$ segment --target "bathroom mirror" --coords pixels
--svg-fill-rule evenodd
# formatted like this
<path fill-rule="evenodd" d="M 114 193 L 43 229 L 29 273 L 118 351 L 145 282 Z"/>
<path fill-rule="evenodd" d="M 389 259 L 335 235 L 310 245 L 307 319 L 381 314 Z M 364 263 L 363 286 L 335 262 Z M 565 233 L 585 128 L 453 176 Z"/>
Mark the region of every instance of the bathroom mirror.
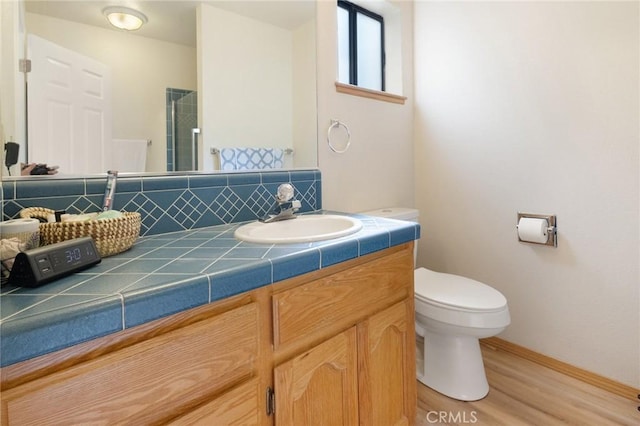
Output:
<path fill-rule="evenodd" d="M 220 149 L 236 147 L 276 148 L 285 151 L 283 168 L 317 167 L 317 134 L 315 46 L 315 0 L 275 1 L 170 1 L 141 0 L 135 3 L 136 9 L 145 14 L 149 20 L 141 29 L 131 32 L 111 28 L 102 13 L 105 7 L 124 2 L 99 0 L 53 1 L 20 0 L 24 7 L 13 28 L 3 25 L 2 36 L 10 29 L 16 41 L 23 36 L 14 32 L 23 31 L 97 60 L 111 68 L 111 133 L 107 139 L 148 141 L 145 172 L 162 173 L 173 170 L 190 171 L 192 167 L 178 169 L 172 159 L 172 144 L 178 139 L 171 127 L 171 99 L 195 91 L 197 101 L 185 107 L 193 115 L 191 108 L 197 108 L 196 132 L 188 131 L 187 144 L 196 143 L 195 170 L 212 172 L 220 169 Z M 13 111 L 12 123 L 28 123 L 31 133 L 50 127 L 51 123 L 38 124 L 38 117 L 22 113 L 19 104 Z M 13 86 L 14 99 L 3 99 L 13 91 L 2 90 L 2 106 L 13 105 L 23 89 L 18 75 Z M 12 126 L 3 123 L 5 141 L 13 139 L 21 144 L 21 161 L 25 152 L 30 151 L 18 137 L 13 137 Z M 81 174 L 104 173 L 106 169 L 84 170 Z M 53 163 L 47 159 L 30 156 L 29 161 Z M 57 144 L 65 141 L 53 140 L 50 149 L 63 149 Z M 13 16 L 3 12 L 3 24 Z M 279 40 L 280 46 L 267 45 L 273 40 Z M 67 172 L 61 167 L 59 178 Z M 8 176 L 3 166 L 3 179 Z"/>

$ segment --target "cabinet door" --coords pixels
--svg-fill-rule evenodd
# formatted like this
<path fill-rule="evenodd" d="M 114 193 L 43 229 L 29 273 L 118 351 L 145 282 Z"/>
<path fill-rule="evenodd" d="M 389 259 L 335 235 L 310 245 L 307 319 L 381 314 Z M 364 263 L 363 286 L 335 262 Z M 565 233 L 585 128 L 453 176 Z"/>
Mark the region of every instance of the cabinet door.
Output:
<path fill-rule="evenodd" d="M 358 325 L 359 375 L 360 409 L 360 425 L 377 425 L 384 426 L 413 424 L 415 419 L 416 394 L 415 353 L 413 342 L 415 338 L 413 319 L 413 304 L 405 300 L 371 317 Z"/>
<path fill-rule="evenodd" d="M 324 426 L 337 425 L 354 425 L 358 423 L 357 355 L 356 328 L 352 327 L 275 368 L 274 373 L 275 401 L 276 399 L 275 416 L 277 426 L 292 425 L 320 425 Z"/>

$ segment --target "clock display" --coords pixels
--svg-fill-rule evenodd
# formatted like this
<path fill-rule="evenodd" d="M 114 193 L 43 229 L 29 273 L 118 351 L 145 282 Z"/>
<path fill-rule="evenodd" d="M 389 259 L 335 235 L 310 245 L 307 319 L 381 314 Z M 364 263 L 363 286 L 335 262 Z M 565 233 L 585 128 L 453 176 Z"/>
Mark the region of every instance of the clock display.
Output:
<path fill-rule="evenodd" d="M 71 263 L 82 260 L 81 259 L 81 252 L 79 248 L 73 248 L 75 249 L 65 251 L 66 259 L 67 263 Z"/>
<path fill-rule="evenodd" d="M 36 287 L 64 276 L 82 270 L 100 262 L 101 258 L 91 237 L 81 237 L 19 253 L 16 257 L 9 279 L 9 284 L 25 287 Z"/>

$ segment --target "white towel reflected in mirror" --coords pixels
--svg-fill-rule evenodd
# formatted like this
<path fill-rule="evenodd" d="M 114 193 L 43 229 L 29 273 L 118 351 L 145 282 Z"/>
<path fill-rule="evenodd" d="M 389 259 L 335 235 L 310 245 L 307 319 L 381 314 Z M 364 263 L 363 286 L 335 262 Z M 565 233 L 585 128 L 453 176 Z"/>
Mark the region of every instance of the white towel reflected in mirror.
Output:
<path fill-rule="evenodd" d="M 145 139 L 113 139 L 113 144 L 112 151 L 113 155 L 110 170 L 116 170 L 119 172 L 142 172 L 146 171 L 146 161 L 148 145 L 148 141 Z"/>

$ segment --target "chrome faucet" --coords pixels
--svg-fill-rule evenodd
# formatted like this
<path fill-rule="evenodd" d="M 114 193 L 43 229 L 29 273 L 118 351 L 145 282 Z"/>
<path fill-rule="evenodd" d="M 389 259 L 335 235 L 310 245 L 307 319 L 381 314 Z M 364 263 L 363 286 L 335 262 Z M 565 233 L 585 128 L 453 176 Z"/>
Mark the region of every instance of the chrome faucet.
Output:
<path fill-rule="evenodd" d="M 295 213 L 301 206 L 301 202 L 297 200 L 293 199 L 294 195 L 294 187 L 290 184 L 286 183 L 280 185 L 277 190 L 277 193 L 275 197 L 276 201 L 274 205 L 266 215 L 258 219 L 260 221 L 266 223 L 290 219 L 296 218 Z"/>

